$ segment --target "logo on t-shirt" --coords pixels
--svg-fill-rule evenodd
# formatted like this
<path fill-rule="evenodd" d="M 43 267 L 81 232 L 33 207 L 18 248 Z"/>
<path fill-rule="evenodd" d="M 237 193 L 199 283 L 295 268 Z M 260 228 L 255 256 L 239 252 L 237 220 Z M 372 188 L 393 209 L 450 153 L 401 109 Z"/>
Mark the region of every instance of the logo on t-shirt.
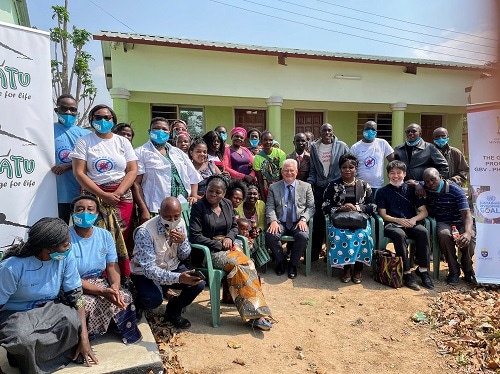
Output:
<path fill-rule="evenodd" d="M 369 157 L 365 159 L 364 164 L 367 169 L 370 169 L 375 167 L 376 163 L 376 159 L 373 157 Z"/>
<path fill-rule="evenodd" d="M 110 171 L 114 169 L 114 163 L 111 159 L 104 157 L 98 159 L 94 162 L 94 166 L 95 170 L 99 173 L 105 173 Z"/>
<path fill-rule="evenodd" d="M 57 156 L 60 162 L 63 163 L 69 163 L 71 162 L 71 158 L 68 157 L 72 149 L 64 147 L 57 151 Z"/>

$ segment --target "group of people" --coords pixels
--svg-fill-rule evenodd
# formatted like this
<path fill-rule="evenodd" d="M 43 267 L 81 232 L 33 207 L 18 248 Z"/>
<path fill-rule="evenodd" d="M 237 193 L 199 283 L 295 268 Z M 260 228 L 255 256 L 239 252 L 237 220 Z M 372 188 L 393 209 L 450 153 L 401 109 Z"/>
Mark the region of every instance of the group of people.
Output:
<path fill-rule="evenodd" d="M 270 250 L 278 277 L 285 274 L 294 279 L 308 243 L 312 239 L 312 261 L 318 261 L 327 234 L 332 245 L 325 253 L 333 266 L 343 268 L 341 282 L 361 283 L 364 265 L 370 265 L 374 245 L 369 221 L 364 227 L 335 227 L 333 218 L 343 212 L 379 213 L 384 221 L 384 235 L 393 240 L 396 254 L 403 257 L 405 286 L 416 290 L 420 288 L 412 276 L 405 237 L 416 239 L 417 274 L 426 288 L 434 288 L 429 275 L 429 234 L 421 222 L 432 211 L 438 223 L 438 240 L 449 264 L 448 284 L 457 284 L 462 269 L 467 282 L 475 282 L 472 259 L 475 232 L 467 199 L 461 187 L 467 180 L 468 166 L 459 150 L 449 146 L 447 130 L 441 127 L 434 131 L 434 145 L 422 140 L 420 125 L 412 124 L 406 128 L 406 143 L 393 149 L 386 141 L 377 137 L 377 124 L 370 120 L 364 125 L 363 138 L 351 147 L 336 137 L 330 124 L 322 124 L 318 140 L 310 133 L 298 133 L 293 137 L 294 151 L 288 154 L 281 150 L 271 132 L 235 127 L 229 131 L 231 145 L 226 145 L 228 130 L 221 125 L 201 137 L 191 137 L 184 121 L 155 117 L 150 121 L 148 142 L 134 149 L 131 143 L 135 134 L 130 124 L 119 123 L 113 110 L 105 105 L 97 105 L 89 111 L 89 123 L 93 131 L 76 126 L 77 103 L 70 94 L 58 98 L 55 110 L 58 120 L 54 125 L 56 164 L 52 169 L 57 178 L 59 218 L 42 218 L 30 228 L 27 241 L 14 244 L 0 263 L 0 344 L 7 349 L 9 363 L 27 373 L 51 372 L 76 359 L 87 364 L 99 362 L 88 344 L 95 337 L 111 331 L 118 333 L 127 345 L 142 339 L 136 323 L 143 311 L 159 307 L 169 287 L 176 286 L 181 292 L 169 297 L 163 319 L 177 328 L 188 329 L 192 324 L 180 314 L 205 287 L 205 281 L 188 267 L 192 243 L 209 247 L 213 266 L 226 271 L 228 292 L 243 320 L 255 328 L 271 330 L 273 319 L 261 288 L 255 253 Z M 247 237 L 251 247 L 250 259 L 240 250 L 237 234 Z M 182 220 L 182 204 L 190 206 L 190 222 Z M 285 234 L 294 238 L 285 252 L 281 239 Z M 384 162 L 387 158 L 389 184 L 384 187 Z M 455 242 L 450 231 L 452 225 L 460 229 L 460 236 Z M 313 239 L 310 235 L 308 222 L 313 217 Z M 330 226 L 326 228 L 325 215 L 332 216 Z M 461 248 L 460 265 L 457 257 L 456 246 Z M 52 329 L 50 336 L 43 332 L 47 325 Z"/>

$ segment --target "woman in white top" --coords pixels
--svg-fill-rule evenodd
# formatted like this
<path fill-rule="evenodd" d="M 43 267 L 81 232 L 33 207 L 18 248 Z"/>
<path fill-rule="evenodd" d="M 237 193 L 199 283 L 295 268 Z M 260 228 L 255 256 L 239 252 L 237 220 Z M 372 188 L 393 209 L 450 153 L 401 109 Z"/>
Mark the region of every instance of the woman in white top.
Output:
<path fill-rule="evenodd" d="M 170 137 L 170 128 L 167 120 L 162 117 L 156 117 L 151 120 L 149 132 L 150 140 L 140 147 L 135 149 L 138 160 L 138 173 L 135 182 L 139 189 L 139 196 L 135 196 L 139 212 L 140 224 L 150 219 L 152 215 L 157 215 L 162 201 L 165 197 L 172 196 L 176 197 L 182 202 L 188 201 L 191 205 L 197 201 L 198 183 L 203 179 L 196 170 L 186 154 L 179 149 L 167 143 Z"/>
<path fill-rule="evenodd" d="M 115 134 L 110 131 L 117 122 L 116 113 L 106 105 L 101 104 L 93 107 L 89 113 L 89 120 L 94 132 L 84 136 L 79 139 L 70 155 L 73 165 L 73 172 L 84 193 L 88 193 L 97 197 L 99 201 L 99 207 L 104 223 L 96 225 L 105 227 L 114 235 L 120 263 L 122 274 L 128 276 L 130 272 L 128 259 L 123 250 L 129 237 L 133 210 L 133 200 L 130 188 L 134 182 L 137 174 L 137 157 L 129 140 L 124 137 Z M 123 237 L 119 236 L 121 230 Z M 128 248 L 131 253 L 132 248 Z"/>

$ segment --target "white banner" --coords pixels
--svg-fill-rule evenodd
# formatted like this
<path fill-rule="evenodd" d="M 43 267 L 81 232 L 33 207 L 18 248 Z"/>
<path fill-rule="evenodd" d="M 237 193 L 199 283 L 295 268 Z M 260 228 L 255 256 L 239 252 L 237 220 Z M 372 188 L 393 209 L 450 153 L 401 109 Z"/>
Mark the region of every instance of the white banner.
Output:
<path fill-rule="evenodd" d="M 58 217 L 55 175 L 49 170 L 55 163 L 52 92 L 50 65 L 49 33 L 0 22 L 0 251 L 4 250 L 18 237 L 25 238 L 28 227 L 42 217 L 47 216 Z"/>
<path fill-rule="evenodd" d="M 477 236 L 475 256 L 476 268 L 476 277 L 479 283 L 488 284 L 500 284 L 500 160 L 500 103 L 477 104 L 468 106 L 467 112 L 471 192 L 477 231 Z"/>

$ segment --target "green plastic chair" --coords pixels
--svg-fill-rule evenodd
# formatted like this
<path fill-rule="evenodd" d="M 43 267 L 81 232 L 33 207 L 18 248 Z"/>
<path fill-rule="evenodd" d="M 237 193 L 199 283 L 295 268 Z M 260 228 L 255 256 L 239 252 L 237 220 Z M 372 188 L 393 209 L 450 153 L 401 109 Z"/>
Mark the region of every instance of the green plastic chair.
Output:
<path fill-rule="evenodd" d="M 325 215 L 325 224 L 326 230 L 325 228 L 326 242 L 325 240 L 326 246 L 327 269 L 327 274 L 330 278 L 331 277 L 333 273 L 331 264 L 330 253 L 329 251 L 331 246 L 331 239 L 329 233 L 329 229 L 330 219 L 329 215 Z M 378 248 L 377 247 L 377 238 L 376 221 L 374 217 L 370 215 L 370 224 L 372 229 L 371 234 L 374 244 L 374 249 Z"/>
<path fill-rule="evenodd" d="M 194 250 L 201 251 L 206 262 L 205 266 L 201 266 L 200 264 L 195 264 L 194 268 L 202 272 L 206 276 L 210 294 L 210 299 L 212 319 L 212 324 L 214 328 L 220 326 L 220 300 L 221 296 L 220 293 L 222 280 L 227 273 L 223 270 L 214 268 L 212 262 L 209 248 L 203 245 L 197 244 L 191 244 L 192 252 Z M 182 217 L 186 223 L 186 227 L 189 232 L 190 208 L 189 203 L 182 203 Z M 250 253 L 247 238 L 239 235 L 236 237 L 242 242 L 243 250 L 246 256 L 250 258 Z"/>
<path fill-rule="evenodd" d="M 432 253 L 433 269 L 433 278 L 439 281 L 440 255 L 440 249 L 437 240 L 437 227 L 435 219 L 431 217 L 427 217 L 424 221 L 424 225 L 429 232 L 430 244 L 430 249 Z M 376 227 L 377 225 L 377 244 L 376 248 L 380 250 L 384 250 L 388 244 L 392 242 L 392 240 L 384 236 L 384 223 L 382 218 L 378 214 L 374 214 L 377 220 Z M 412 239 L 408 238 L 406 240 L 409 248 L 410 264 L 414 266 L 415 248 L 416 242 Z"/>
<path fill-rule="evenodd" d="M 310 276 L 311 272 L 311 255 L 313 228 L 313 217 L 310 217 L 309 222 L 308 220 L 309 238 L 308 243 L 306 249 L 305 257 L 306 267 L 306 276 Z M 281 237 L 281 241 L 282 243 L 287 242 L 294 242 L 294 240 L 293 236 L 291 236 L 285 235 Z"/>

